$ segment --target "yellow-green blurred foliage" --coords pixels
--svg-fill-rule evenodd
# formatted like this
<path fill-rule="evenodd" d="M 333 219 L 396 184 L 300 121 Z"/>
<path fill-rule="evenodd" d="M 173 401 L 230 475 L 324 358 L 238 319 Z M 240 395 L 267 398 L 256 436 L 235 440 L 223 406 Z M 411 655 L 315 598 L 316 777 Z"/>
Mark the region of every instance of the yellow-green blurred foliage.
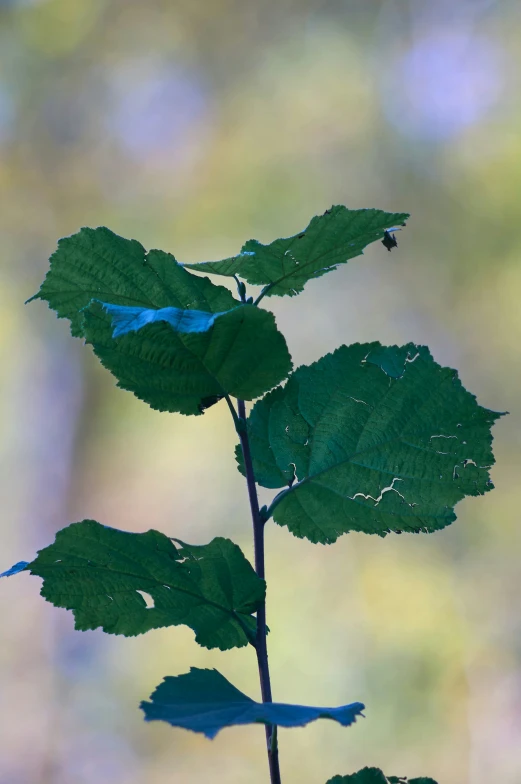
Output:
<path fill-rule="evenodd" d="M 463 382 L 485 406 L 512 412 L 495 427 L 495 492 L 459 504 L 457 523 L 436 535 L 374 537 L 352 534 L 327 547 L 312 545 L 271 524 L 267 527 L 268 625 L 273 688 L 276 700 L 331 705 L 362 700 L 368 716 L 347 730 L 325 721 L 279 734 L 284 784 L 323 784 L 329 776 L 376 764 L 392 774 L 431 775 L 442 784 L 521 783 L 521 543 L 520 531 L 521 232 L 521 5 L 514 0 L 147 0 L 0 0 L 0 182 L 1 208 L 0 367 L 2 543 L 1 568 L 31 557 L 66 523 L 91 517 L 112 526 L 139 531 L 153 528 L 197 544 L 220 534 L 231 536 L 252 556 L 246 489 L 233 461 L 234 434 L 227 407 L 219 404 L 197 419 L 157 413 L 116 387 L 112 378 L 42 303 L 22 305 L 38 288 L 57 239 L 85 225 L 107 225 L 118 233 L 173 252 L 180 261 L 212 260 L 236 252 L 248 237 L 266 241 L 301 230 L 312 216 L 335 203 L 413 213 L 391 255 L 378 243 L 341 270 L 309 283 L 300 297 L 269 300 L 297 364 L 314 360 L 340 344 L 363 340 L 428 343 L 437 361 L 459 368 Z M 145 725 L 137 706 L 166 674 L 180 674 L 192 665 L 216 667 L 254 698 L 259 692 L 254 655 L 245 649 L 225 653 L 200 650 L 186 628 L 155 631 L 134 640 L 74 630 L 72 615 L 43 603 L 37 579 L 24 574 L 2 582 L 0 593 L 0 780 L 1 784 L 259 784 L 268 782 L 263 730 L 253 727 L 225 730 L 214 742 L 158 723 Z"/>

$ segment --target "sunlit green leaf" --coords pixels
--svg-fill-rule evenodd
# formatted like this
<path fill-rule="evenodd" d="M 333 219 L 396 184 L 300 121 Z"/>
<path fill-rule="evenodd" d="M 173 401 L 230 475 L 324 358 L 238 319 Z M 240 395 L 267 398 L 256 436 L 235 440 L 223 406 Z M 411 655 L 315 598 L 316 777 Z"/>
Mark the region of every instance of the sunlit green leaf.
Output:
<path fill-rule="evenodd" d="M 380 769 L 367 767 L 354 774 L 343 776 L 338 775 L 328 780 L 327 784 L 437 784 L 433 779 L 424 777 L 411 779 L 404 777 L 386 777 Z"/>
<path fill-rule="evenodd" d="M 306 282 L 335 269 L 340 264 L 360 255 L 368 244 L 383 238 L 385 230 L 401 226 L 408 217 L 409 213 L 389 213 L 374 209 L 351 210 L 337 204 L 323 214 L 313 218 L 305 230 L 291 237 L 278 239 L 266 245 L 256 240 L 246 241 L 239 255 L 220 261 L 184 265 L 190 269 L 227 276 L 238 276 L 251 284 L 267 286 L 266 295 L 296 295 L 302 291 Z"/>
<path fill-rule="evenodd" d="M 129 325 L 136 324 L 135 308 L 127 315 L 118 307 L 118 311 L 127 326 L 123 327 L 120 321 L 112 321 L 115 308 L 93 301 L 84 312 L 84 334 L 103 365 L 115 375 L 121 388 L 129 390 L 156 409 L 191 414 L 202 413 L 205 407 L 227 394 L 247 400 L 258 397 L 284 379 L 291 369 L 291 359 L 283 335 L 277 330 L 273 314 L 252 305 L 242 305 L 212 318 L 210 313 L 206 315 L 207 331 L 184 332 L 176 331 L 174 324 L 175 318 L 168 318 L 168 309 L 155 311 L 160 315 L 151 323 L 147 323 L 137 332 L 128 332 Z M 113 327 L 119 331 L 120 337 L 113 338 Z M 140 321 L 152 320 L 145 312 Z M 196 325 L 201 326 L 202 318 L 198 316 Z"/>
<path fill-rule="evenodd" d="M 344 346 L 309 366 L 302 366 L 291 375 L 284 388 L 277 388 L 256 403 L 247 421 L 257 483 L 274 488 L 293 483 L 275 498 L 269 510 L 277 523 L 287 526 L 297 536 L 324 543 L 334 542 L 342 532 L 355 531 L 384 535 L 392 531 L 430 532 L 443 528 L 455 520 L 454 505 L 464 497 L 482 494 L 493 487 L 488 472 L 493 462 L 491 427 L 500 414 L 479 406 L 474 396 L 464 389 L 455 371 L 436 364 L 425 346 L 384 347 L 377 343 Z M 240 470 L 244 471 L 240 450 L 236 451 Z"/>
<path fill-rule="evenodd" d="M 55 542 L 39 552 L 35 560 L 23 567 L 44 579 L 41 595 L 53 604 L 73 611 L 76 629 L 84 631 L 101 627 L 105 632 L 130 636 L 141 634 L 155 628 L 184 624 L 193 629 L 198 643 L 204 647 L 226 649 L 243 646 L 254 639 L 257 621 L 252 615 L 264 601 L 265 582 L 259 579 L 237 545 L 225 538 L 215 538 L 205 546 L 194 546 L 179 542 L 177 548 L 169 537 L 154 530 L 139 534 L 126 532 L 104 526 L 92 520 L 72 524 L 57 533 Z M 5 574 L 16 573 L 14 567 Z"/>
<path fill-rule="evenodd" d="M 191 668 L 190 672 L 176 677 L 167 676 L 150 697 L 151 701 L 140 703 L 147 721 L 162 720 L 176 726 L 205 734 L 209 738 L 215 737 L 220 730 L 228 726 L 260 723 L 291 727 L 303 726 L 319 718 L 333 719 L 343 726 L 350 726 L 365 708 L 363 704 L 355 703 L 335 708 L 323 708 L 277 703 L 257 703 L 236 688 L 223 676 L 215 670 Z"/>

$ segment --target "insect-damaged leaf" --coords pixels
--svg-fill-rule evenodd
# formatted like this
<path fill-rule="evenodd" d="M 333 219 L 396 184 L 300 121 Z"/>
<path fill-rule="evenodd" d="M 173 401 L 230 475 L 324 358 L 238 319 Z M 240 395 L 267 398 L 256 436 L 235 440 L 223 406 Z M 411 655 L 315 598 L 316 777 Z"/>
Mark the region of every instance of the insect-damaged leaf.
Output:
<path fill-rule="evenodd" d="M 156 409 L 191 414 L 201 413 L 206 406 L 227 394 L 247 400 L 257 397 L 285 378 L 291 369 L 292 363 L 283 335 L 277 330 L 273 314 L 252 305 L 241 305 L 226 312 L 213 314 L 205 312 L 165 308 L 157 310 L 121 307 L 93 301 L 84 312 L 84 330 L 87 342 L 92 343 L 94 351 L 104 366 L 116 376 L 119 386 L 130 391 Z"/>
<path fill-rule="evenodd" d="M 313 218 L 305 230 L 291 237 L 278 239 L 265 245 L 256 240 L 247 241 L 238 255 L 221 261 L 184 265 L 190 269 L 227 276 L 238 276 L 251 284 L 266 286 L 266 295 L 296 295 L 302 291 L 307 280 L 321 276 L 362 253 L 366 245 L 383 238 L 386 230 L 404 223 L 410 214 L 404 213 L 389 213 L 374 209 L 351 210 L 337 204 L 323 214 Z"/>
<path fill-rule="evenodd" d="M 364 705 L 358 702 L 335 708 L 323 708 L 277 703 L 257 703 L 236 688 L 223 676 L 215 670 L 191 668 L 190 672 L 176 677 L 167 676 L 150 697 L 151 701 L 140 703 L 147 721 L 162 720 L 176 726 L 205 734 L 209 738 L 215 737 L 220 730 L 228 726 L 260 723 L 291 727 L 303 726 L 319 718 L 333 719 L 343 726 L 350 726 L 364 709 Z"/>
<path fill-rule="evenodd" d="M 338 775 L 328 780 L 327 784 L 438 784 L 433 779 L 424 777 L 409 779 L 406 777 L 386 777 L 380 769 L 367 767 L 354 774 L 343 776 Z"/>
<path fill-rule="evenodd" d="M 273 488 L 293 484 L 277 495 L 268 511 L 277 523 L 287 526 L 295 535 L 315 542 L 332 543 L 343 533 L 354 530 L 383 535 L 392 531 L 431 532 L 449 525 L 455 518 L 454 505 L 467 495 L 480 495 L 492 488 L 488 470 L 493 463 L 491 426 L 500 415 L 478 405 L 475 397 L 464 389 L 455 371 L 436 364 L 425 346 L 383 347 L 378 343 L 345 345 L 311 365 L 297 368 L 283 388 L 279 387 L 257 402 L 249 415 L 248 424 L 256 478 L 260 485 Z M 238 467 L 243 471 L 241 453 L 237 450 Z"/>
<path fill-rule="evenodd" d="M 152 530 L 141 534 L 126 532 L 104 526 L 92 520 L 72 524 L 58 532 L 54 543 L 40 551 L 35 559 L 24 568 L 44 579 L 41 595 L 56 606 L 72 610 L 75 618 L 75 628 L 83 631 L 100 627 L 106 632 L 128 636 L 138 635 L 155 628 L 184 624 L 193 629 L 198 643 L 204 647 L 226 649 L 243 646 L 255 638 L 256 620 L 252 615 L 265 599 L 265 582 L 259 579 L 237 545 L 225 538 L 215 538 L 205 546 L 194 546 L 181 543 L 177 547 L 165 534 Z"/>
<path fill-rule="evenodd" d="M 214 285 L 209 279 L 191 274 L 169 254 L 159 250 L 145 251 L 138 241 L 125 239 L 102 227 L 95 229 L 83 228 L 78 233 L 60 240 L 56 251 L 50 259 L 50 268 L 36 298 L 46 300 L 59 316 L 70 319 L 72 335 L 86 337 L 103 364 L 118 378 L 119 386 L 132 392 L 158 410 L 174 411 L 186 414 L 198 414 L 228 393 L 250 399 L 257 397 L 284 379 L 292 366 L 284 338 L 277 330 L 272 314 L 243 307 L 226 288 Z M 139 332 L 113 339 L 110 315 L 102 310 L 100 303 L 128 308 L 144 320 L 153 321 L 150 311 L 165 309 L 171 314 L 170 323 L 151 323 Z M 230 311 L 229 317 L 215 325 L 213 316 Z M 185 312 L 176 322 L 172 315 L 178 311 Z"/>

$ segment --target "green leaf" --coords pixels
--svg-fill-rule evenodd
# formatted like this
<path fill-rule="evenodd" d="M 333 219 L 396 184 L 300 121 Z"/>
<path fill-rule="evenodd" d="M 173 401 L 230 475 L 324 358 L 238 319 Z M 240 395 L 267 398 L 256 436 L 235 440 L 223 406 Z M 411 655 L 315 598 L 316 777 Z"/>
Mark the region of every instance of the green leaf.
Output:
<path fill-rule="evenodd" d="M 438 783 L 429 777 L 422 777 L 411 779 L 404 777 L 396 777 L 392 776 L 388 778 L 389 784 L 436 784 Z"/>
<path fill-rule="evenodd" d="M 292 363 L 283 335 L 277 330 L 273 314 L 251 305 L 241 305 L 224 313 L 195 315 L 198 328 L 205 321 L 208 328 L 204 331 L 180 332 L 175 329 L 176 316 L 172 308 L 137 314 L 137 308 L 125 309 L 93 301 L 84 311 L 84 330 L 87 342 L 91 343 L 98 358 L 118 379 L 118 386 L 130 391 L 156 409 L 191 414 L 201 414 L 206 406 L 228 394 L 248 401 L 262 394 L 285 378 L 291 369 Z M 113 326 L 120 337 L 113 339 Z M 187 318 L 182 329 L 191 325 Z M 138 333 L 127 332 L 136 328 L 140 329 Z"/>
<path fill-rule="evenodd" d="M 212 313 L 228 310 L 239 304 L 228 289 L 213 284 L 209 279 L 191 275 L 171 254 L 158 250 L 151 250 L 147 253 L 139 242 L 121 237 L 104 227 L 93 228 L 83 228 L 77 233 L 59 240 L 57 249 L 50 259 L 50 268 L 38 293 L 32 299 L 44 299 L 60 318 L 68 318 L 71 323 L 71 331 L 74 336 L 83 336 L 81 311 L 94 299 L 113 304 L 149 308 L 177 307 L 183 309 L 197 309 Z"/>
<path fill-rule="evenodd" d="M 324 543 L 334 542 L 343 532 L 354 531 L 384 535 L 390 532 L 432 532 L 447 526 L 455 519 L 454 505 L 464 497 L 483 494 L 492 488 L 488 469 L 493 465 L 491 426 L 500 415 L 478 405 L 475 397 L 464 389 L 455 370 L 441 367 L 433 360 L 427 348 L 412 344 L 399 348 L 372 343 L 344 346 L 309 366 L 299 367 L 290 377 L 284 388 L 277 388 L 256 403 L 247 420 L 257 483 L 272 488 L 295 482 L 276 496 L 268 511 L 280 525 L 285 525 L 297 536 Z M 244 473 L 240 450 L 236 450 L 240 470 Z"/>
<path fill-rule="evenodd" d="M 354 774 L 343 776 L 335 776 L 329 780 L 326 784 L 437 784 L 433 779 L 424 777 L 411 779 L 404 777 L 397 777 L 393 776 L 386 778 L 380 769 L 367 767 Z"/>
<path fill-rule="evenodd" d="M 388 784 L 388 780 L 384 775 L 380 769 L 367 767 L 353 774 L 344 776 L 337 775 L 328 780 L 327 784 Z"/>
<path fill-rule="evenodd" d="M 244 278 L 250 284 L 267 286 L 266 295 L 293 296 L 301 292 L 308 280 L 321 276 L 362 253 L 367 245 L 383 237 L 386 230 L 401 224 L 409 217 L 409 213 L 389 213 L 374 209 L 351 210 L 337 204 L 323 214 L 313 218 L 305 230 L 291 237 L 279 239 L 265 245 L 256 240 L 246 241 L 239 255 L 219 261 L 184 265 L 197 271 Z"/>
<path fill-rule="evenodd" d="M 257 703 L 237 689 L 216 670 L 191 668 L 190 672 L 176 677 L 167 676 L 150 697 L 151 701 L 140 703 L 147 721 L 162 720 L 176 726 L 205 734 L 209 738 L 214 738 L 221 729 L 229 726 L 260 723 L 290 727 L 303 726 L 319 718 L 333 719 L 343 726 L 352 725 L 365 707 L 362 703 L 355 703 L 335 708 L 322 708 L 276 703 Z"/>
<path fill-rule="evenodd" d="M 126 532 L 104 526 L 91 519 L 68 526 L 57 533 L 55 542 L 39 552 L 35 560 L 25 566 L 32 574 L 43 577 L 42 596 L 53 604 L 73 611 L 76 629 L 83 631 L 100 627 L 107 633 L 135 636 L 156 628 L 184 624 L 193 629 L 198 643 L 204 647 L 226 649 L 244 646 L 255 638 L 256 620 L 252 615 L 264 601 L 265 581 L 259 579 L 237 545 L 225 538 L 215 538 L 205 546 L 194 546 L 182 543 L 177 548 L 169 537 L 154 530 L 139 534 Z"/>
<path fill-rule="evenodd" d="M 278 331 L 272 314 L 240 304 L 227 289 L 190 273 L 169 254 L 158 250 L 145 251 L 138 241 L 125 239 L 102 227 L 95 229 L 83 228 L 78 233 L 60 240 L 56 251 L 50 259 L 50 268 L 36 298 L 46 300 L 59 316 L 70 319 L 72 335 L 86 337 L 103 364 L 117 376 L 120 387 L 129 390 L 158 410 L 175 411 L 185 414 L 199 414 L 226 394 L 253 400 L 285 378 L 291 369 L 291 361 L 284 338 Z M 108 307 L 123 306 L 138 319 L 137 327 L 146 321 L 151 322 L 137 333 L 124 335 L 117 340 L 113 340 L 110 315 L 102 311 L 101 301 Z M 158 323 L 166 313 L 171 317 L 169 323 Z M 116 318 L 123 318 L 121 310 L 111 313 Z"/>

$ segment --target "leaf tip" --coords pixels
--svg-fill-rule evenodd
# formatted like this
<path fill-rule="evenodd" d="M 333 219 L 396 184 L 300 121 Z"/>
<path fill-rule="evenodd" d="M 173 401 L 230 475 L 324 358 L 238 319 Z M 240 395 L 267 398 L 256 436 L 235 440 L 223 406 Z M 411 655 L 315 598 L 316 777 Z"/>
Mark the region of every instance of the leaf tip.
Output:
<path fill-rule="evenodd" d="M 30 562 L 20 561 L 15 564 L 9 569 L 1 573 L 0 572 L 0 577 L 4 577 L 11 576 L 20 572 L 24 570 L 29 566 Z"/>

